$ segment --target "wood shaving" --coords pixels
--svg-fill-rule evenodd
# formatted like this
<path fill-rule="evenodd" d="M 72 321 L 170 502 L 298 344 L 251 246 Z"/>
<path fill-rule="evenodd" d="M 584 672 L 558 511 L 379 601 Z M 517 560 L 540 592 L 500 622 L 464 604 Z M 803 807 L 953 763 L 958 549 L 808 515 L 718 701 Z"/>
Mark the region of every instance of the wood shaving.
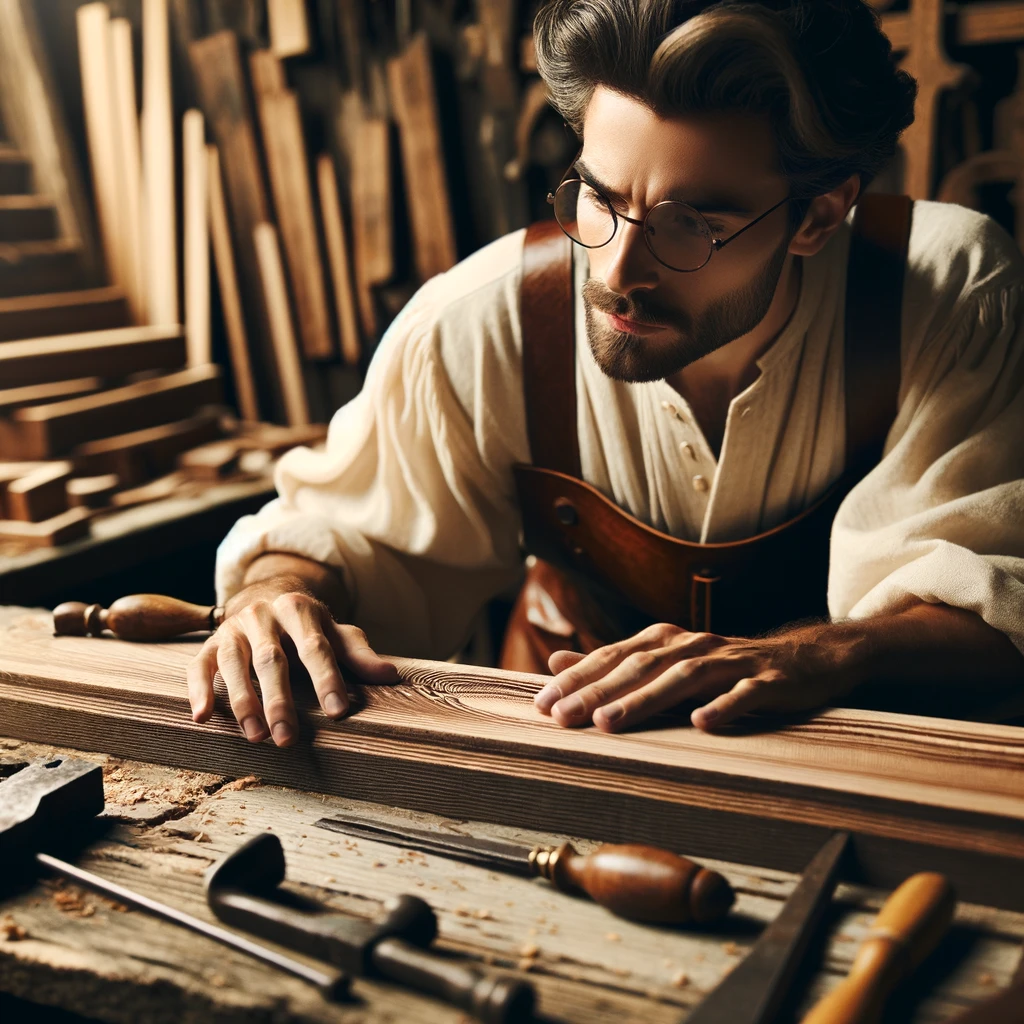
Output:
<path fill-rule="evenodd" d="M 995 982 L 994 976 L 990 973 L 987 972 L 980 975 L 978 979 L 980 985 L 991 986 Z"/>
<path fill-rule="evenodd" d="M 463 906 L 459 906 L 454 909 L 454 914 L 459 917 L 467 917 L 471 916 L 471 911 L 467 908 Z"/>
<path fill-rule="evenodd" d="M 681 988 L 686 987 L 689 983 L 689 977 L 685 971 L 678 971 L 673 977 L 671 983 L 674 987 Z"/>
<path fill-rule="evenodd" d="M 25 939 L 28 935 L 27 930 L 16 922 L 14 918 L 7 914 L 4 918 L 0 919 L 0 940 L 13 942 Z"/>
<path fill-rule="evenodd" d="M 740 954 L 740 949 L 735 942 L 730 941 L 723 944 L 722 947 L 723 951 L 728 955 L 735 956 Z"/>
<path fill-rule="evenodd" d="M 606 941 L 613 942 L 617 942 L 621 941 L 621 937 L 618 933 L 612 932 L 607 932 L 605 936 Z"/>
<path fill-rule="evenodd" d="M 518 968 L 522 971 L 527 972 L 536 966 L 536 960 L 524 958 L 518 962 Z"/>
<path fill-rule="evenodd" d="M 382 868 L 386 866 L 385 862 L 380 861 L 376 861 L 372 864 L 374 868 Z"/>
<path fill-rule="evenodd" d="M 493 920 L 493 915 L 488 909 L 479 909 L 474 912 L 474 917 L 480 920 Z"/>
<path fill-rule="evenodd" d="M 228 984 L 227 980 L 222 974 L 213 974 L 209 979 L 211 985 L 218 988 L 223 988 Z"/>
<path fill-rule="evenodd" d="M 234 780 L 226 784 L 220 788 L 220 792 L 226 792 L 243 790 L 258 787 L 262 785 L 262 780 L 254 775 Z"/>
<path fill-rule="evenodd" d="M 520 956 L 524 958 L 535 958 L 539 953 L 539 947 L 534 943 L 524 943 L 519 950 Z"/>

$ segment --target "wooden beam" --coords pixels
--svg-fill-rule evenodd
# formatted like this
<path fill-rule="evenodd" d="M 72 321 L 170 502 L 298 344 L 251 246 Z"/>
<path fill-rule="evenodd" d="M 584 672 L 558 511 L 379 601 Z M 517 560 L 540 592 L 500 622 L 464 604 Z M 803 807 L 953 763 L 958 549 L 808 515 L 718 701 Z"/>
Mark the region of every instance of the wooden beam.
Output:
<path fill-rule="evenodd" d="M 90 531 L 91 509 L 77 507 L 68 510 L 50 519 L 39 522 L 27 522 L 15 520 L 0 520 L 0 541 L 13 541 L 24 547 L 55 547 L 87 536 Z"/>
<path fill-rule="evenodd" d="M 122 290 L 112 287 L 106 287 L 80 291 L 16 297 L 0 299 L 0 342 L 59 334 L 67 332 L 92 331 L 128 326 L 130 322 L 126 298 Z"/>
<path fill-rule="evenodd" d="M 178 327 L 130 327 L 120 329 L 55 336 L 0 344 L 0 378 L 8 389 L 94 375 L 109 378 L 123 377 L 133 373 L 159 369 L 176 369 L 185 363 L 185 344 L 182 330 Z"/>
<path fill-rule="evenodd" d="M 355 687 L 355 713 L 338 723 L 324 718 L 298 672 L 294 672 L 302 736 L 291 750 L 246 743 L 220 689 L 213 718 L 202 727 L 192 721 L 183 682 L 196 642 L 134 645 L 110 639 L 53 637 L 50 616 L 25 611 L 1 627 L 0 719 L 11 736 L 231 775 L 255 774 L 270 782 L 455 816 L 618 841 L 634 840 L 781 870 L 802 870 L 820 843 L 835 829 L 849 829 L 856 839 L 849 877 L 889 888 L 916 870 L 938 870 L 950 875 L 962 899 L 1024 910 L 1024 793 L 1020 785 L 1024 729 L 848 709 L 828 710 L 772 731 L 762 722 L 718 736 L 692 729 L 683 717 L 663 717 L 650 729 L 610 736 L 593 729 L 564 730 L 536 712 L 531 699 L 546 678 L 445 663 L 393 659 L 404 682 L 394 687 Z"/>
<path fill-rule="evenodd" d="M 46 464 L 7 485 L 5 505 L 6 516 L 10 519 L 36 523 L 50 519 L 66 511 L 68 507 L 66 486 L 72 472 L 72 463 L 65 461 Z"/>
<path fill-rule="evenodd" d="M 348 366 L 358 366 L 361 353 L 361 345 L 344 212 L 341 203 L 334 161 L 329 153 L 321 153 L 317 160 L 317 179 L 320 205 L 333 289 L 338 328 L 343 360 Z"/>
<path fill-rule="evenodd" d="M 27 406 L 95 393 L 102 390 L 104 385 L 102 379 L 97 377 L 87 377 L 65 381 L 0 390 L 0 415 L 8 415 L 15 410 Z"/>
<path fill-rule="evenodd" d="M 0 422 L 0 450 L 6 453 L 5 457 L 30 459 L 47 458 L 66 453 L 84 440 L 107 437 L 127 431 L 155 426 L 221 400 L 221 372 L 218 366 L 208 365 L 142 381 L 100 393 L 16 410 L 8 420 Z"/>
<path fill-rule="evenodd" d="M 1011 0 L 1008 2 L 980 2 L 945 6 L 945 16 L 952 16 L 952 39 L 956 45 L 967 46 L 1024 40 L 1024 3 Z M 882 15 L 881 24 L 895 51 L 902 52 L 909 47 L 912 36 L 911 12 L 895 12 Z"/>

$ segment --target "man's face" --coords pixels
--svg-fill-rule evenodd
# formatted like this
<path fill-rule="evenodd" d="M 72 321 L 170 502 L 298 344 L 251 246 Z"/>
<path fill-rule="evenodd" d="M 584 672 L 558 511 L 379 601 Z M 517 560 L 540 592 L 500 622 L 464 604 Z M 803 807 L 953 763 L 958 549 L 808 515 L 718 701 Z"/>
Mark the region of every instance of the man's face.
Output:
<path fill-rule="evenodd" d="M 619 219 L 615 236 L 607 245 L 589 250 L 590 278 L 583 290 L 589 343 L 599 365 L 610 377 L 631 382 L 666 378 L 718 348 L 752 331 L 767 314 L 785 265 L 790 235 L 787 203 L 713 255 L 707 265 L 694 273 L 680 273 L 661 264 L 645 245 L 642 228 Z M 608 198 L 615 212 L 639 220 L 656 204 L 670 198 L 688 202 L 705 216 L 715 238 L 726 239 L 786 196 L 788 184 L 777 168 L 776 150 L 768 119 L 742 113 L 710 114 L 662 119 L 639 101 L 599 86 L 590 102 L 584 122 L 584 146 L 577 168 L 580 176 Z"/>

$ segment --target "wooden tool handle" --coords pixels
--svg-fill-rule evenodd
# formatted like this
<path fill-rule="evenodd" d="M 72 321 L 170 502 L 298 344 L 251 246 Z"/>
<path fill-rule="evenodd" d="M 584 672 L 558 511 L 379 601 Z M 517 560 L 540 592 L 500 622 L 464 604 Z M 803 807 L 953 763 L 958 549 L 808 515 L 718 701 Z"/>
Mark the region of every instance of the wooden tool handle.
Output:
<path fill-rule="evenodd" d="M 141 594 L 124 597 L 114 601 L 108 610 L 97 604 L 87 605 L 81 602 L 66 602 L 54 609 L 54 630 L 57 635 L 98 636 L 106 629 L 111 631 L 119 639 L 137 641 L 157 641 L 170 639 L 190 632 L 216 629 L 223 619 L 223 607 L 203 607 L 163 595 Z"/>
<path fill-rule="evenodd" d="M 955 907 L 955 894 L 951 884 L 942 874 L 919 873 L 906 880 L 886 901 L 867 937 L 858 950 L 847 978 L 819 1002 L 804 1019 L 802 1024 L 870 1024 L 879 1018 L 886 998 L 894 986 L 922 962 L 936 947 L 950 924 Z"/>
<path fill-rule="evenodd" d="M 558 889 L 568 892 L 583 891 L 596 902 L 623 918 L 652 923 L 708 923 L 724 916 L 734 902 L 735 894 L 724 877 L 672 852 L 643 845 L 604 845 L 588 855 L 581 855 L 567 842 L 558 848 L 538 847 L 531 851 L 530 860 L 535 872 L 551 881 Z"/>

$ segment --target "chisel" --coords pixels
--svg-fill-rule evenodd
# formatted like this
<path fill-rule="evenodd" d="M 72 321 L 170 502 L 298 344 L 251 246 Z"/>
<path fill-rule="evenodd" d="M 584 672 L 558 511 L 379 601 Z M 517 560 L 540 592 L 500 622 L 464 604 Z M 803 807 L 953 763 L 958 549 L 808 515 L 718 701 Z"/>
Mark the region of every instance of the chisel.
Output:
<path fill-rule="evenodd" d="M 561 891 L 584 894 L 619 916 L 644 923 L 706 924 L 724 917 L 736 898 L 726 878 L 670 851 L 643 845 L 604 845 L 589 854 L 581 855 L 569 844 L 531 847 L 467 836 L 444 834 L 416 828 L 393 828 L 365 819 L 349 816 L 344 819 L 319 819 L 315 826 L 358 838 L 440 855 L 495 870 L 527 877 L 543 876 Z"/>

